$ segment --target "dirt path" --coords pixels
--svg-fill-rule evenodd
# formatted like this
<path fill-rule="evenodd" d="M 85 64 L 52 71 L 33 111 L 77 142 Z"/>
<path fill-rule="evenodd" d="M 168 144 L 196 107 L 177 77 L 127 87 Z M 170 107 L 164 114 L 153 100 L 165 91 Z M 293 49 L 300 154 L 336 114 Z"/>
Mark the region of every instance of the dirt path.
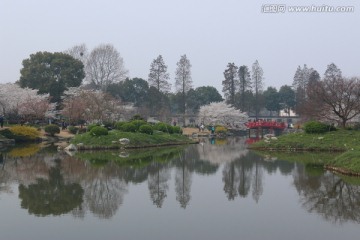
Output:
<path fill-rule="evenodd" d="M 198 128 L 184 128 L 182 129 L 183 131 L 183 135 L 190 136 L 195 133 L 195 134 L 199 134 L 200 132 Z M 205 135 L 207 134 L 210 134 L 210 131 L 206 129 L 202 132 L 201 133 Z"/>

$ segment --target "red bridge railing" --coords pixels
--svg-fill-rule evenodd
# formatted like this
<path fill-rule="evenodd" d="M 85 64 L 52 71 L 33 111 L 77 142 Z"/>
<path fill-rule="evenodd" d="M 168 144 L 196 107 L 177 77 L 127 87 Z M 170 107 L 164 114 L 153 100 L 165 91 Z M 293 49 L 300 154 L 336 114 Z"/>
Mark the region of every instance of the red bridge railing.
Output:
<path fill-rule="evenodd" d="M 284 129 L 286 126 L 287 125 L 283 122 L 265 121 L 264 121 L 258 120 L 260 121 L 253 122 L 249 122 L 245 123 L 245 126 L 250 129 L 266 128 L 271 129 Z"/>

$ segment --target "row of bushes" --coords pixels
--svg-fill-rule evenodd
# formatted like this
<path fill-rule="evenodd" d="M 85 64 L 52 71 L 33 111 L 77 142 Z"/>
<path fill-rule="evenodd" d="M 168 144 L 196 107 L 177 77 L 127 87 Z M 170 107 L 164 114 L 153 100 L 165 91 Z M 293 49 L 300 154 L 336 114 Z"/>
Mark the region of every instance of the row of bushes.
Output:
<path fill-rule="evenodd" d="M 172 134 L 182 134 L 182 129 L 178 126 L 172 126 L 168 124 L 164 123 L 159 123 L 152 125 L 143 120 L 134 120 L 129 122 L 118 122 L 113 125 L 113 129 L 114 128 L 120 131 L 127 132 L 138 132 L 151 135 L 156 131 Z M 108 128 L 112 129 L 112 127 L 101 126 L 97 124 L 92 124 L 83 129 L 72 126 L 68 127 L 69 132 L 74 134 L 78 133 L 82 133 L 86 131 L 89 131 L 91 135 L 95 136 L 106 135 L 108 134 Z"/>
<path fill-rule="evenodd" d="M 160 131 L 166 133 L 173 134 L 173 133 L 177 134 L 181 134 L 182 132 L 181 128 L 178 126 L 172 126 L 168 124 L 164 123 L 158 123 L 154 125 L 149 125 L 146 121 L 142 120 L 132 120 L 134 121 L 126 122 L 117 122 L 114 127 L 118 130 L 126 132 L 139 132 L 147 134 L 153 134 L 154 131 Z"/>

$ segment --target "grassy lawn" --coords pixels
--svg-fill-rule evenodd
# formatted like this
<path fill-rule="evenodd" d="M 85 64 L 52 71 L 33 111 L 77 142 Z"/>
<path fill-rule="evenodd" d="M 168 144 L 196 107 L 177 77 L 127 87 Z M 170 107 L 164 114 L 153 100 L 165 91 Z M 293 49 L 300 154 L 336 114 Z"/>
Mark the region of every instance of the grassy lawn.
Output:
<path fill-rule="evenodd" d="M 356 147 L 360 145 L 360 131 L 343 130 L 339 130 L 320 134 L 292 133 L 279 136 L 277 140 L 272 140 L 268 143 L 263 140 L 253 144 L 249 147 L 252 149 L 258 149 L 281 150 L 295 150 L 318 151 L 346 151 Z"/>
<path fill-rule="evenodd" d="M 360 176 L 360 147 L 356 147 L 347 151 L 333 159 L 326 164 L 330 167 L 340 168 L 346 171 L 346 170 L 350 171 L 350 174 L 355 174 Z"/>
<path fill-rule="evenodd" d="M 350 130 L 339 130 L 320 134 L 293 133 L 279 136 L 276 140 L 271 140 L 268 142 L 262 140 L 249 146 L 249 148 L 258 150 L 273 151 L 270 155 L 281 156 L 281 151 L 297 151 L 295 152 L 303 151 L 310 152 L 317 151 L 326 157 L 316 157 L 311 161 L 315 164 L 323 165 L 330 168 L 336 168 L 340 170 L 344 173 L 353 174 L 360 174 L 360 131 Z M 291 154 L 295 158 L 303 158 L 298 154 Z M 304 159 L 309 159 L 308 156 Z M 309 155 L 310 153 L 304 154 Z"/>
<path fill-rule="evenodd" d="M 182 144 L 193 143 L 193 141 L 186 137 L 180 134 L 170 134 L 159 132 L 157 132 L 151 135 L 140 133 L 123 132 L 116 130 L 111 130 L 108 135 L 100 136 L 93 136 L 89 133 L 80 134 L 75 136 L 70 142 L 74 144 L 82 143 L 86 146 L 92 148 L 90 147 L 98 148 L 105 147 L 113 148 L 122 147 L 119 143 L 119 139 L 123 138 L 127 138 L 130 140 L 130 144 L 126 147 L 144 147 L 162 145 L 171 145 Z"/>

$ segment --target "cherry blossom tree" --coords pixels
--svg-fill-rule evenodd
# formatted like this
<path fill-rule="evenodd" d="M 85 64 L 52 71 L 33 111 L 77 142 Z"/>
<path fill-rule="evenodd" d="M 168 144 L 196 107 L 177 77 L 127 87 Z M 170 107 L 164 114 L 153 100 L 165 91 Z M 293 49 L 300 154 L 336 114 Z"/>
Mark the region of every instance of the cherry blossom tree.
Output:
<path fill-rule="evenodd" d="M 124 105 L 118 100 L 117 100 L 110 95 L 99 90 L 87 90 L 79 88 L 71 88 L 65 92 L 64 101 L 63 99 L 64 107 L 61 114 L 68 118 L 70 123 L 75 123 L 80 120 L 84 120 L 88 122 L 95 122 L 102 123 L 106 121 L 116 121 L 122 118 L 128 117 L 127 113 L 131 112 L 132 116 L 134 114 L 134 110 L 133 106 Z"/>
<path fill-rule="evenodd" d="M 199 112 L 198 117 L 198 121 L 206 125 L 216 125 L 216 124 L 243 129 L 247 128 L 243 125 L 248 121 L 248 116 L 246 113 L 242 112 L 227 104 L 223 101 L 224 102 L 214 102 L 207 105 L 201 106 Z"/>
<path fill-rule="evenodd" d="M 6 84 L 0 84 L 0 113 L 11 119 L 10 115 L 11 116 L 20 116 L 26 120 L 34 120 L 36 119 L 41 120 L 49 116 L 49 112 L 53 111 L 55 108 L 55 104 L 50 104 L 49 98 L 49 94 L 37 94 L 37 90 L 28 88 L 21 88 L 18 84 L 8 83 Z"/>

